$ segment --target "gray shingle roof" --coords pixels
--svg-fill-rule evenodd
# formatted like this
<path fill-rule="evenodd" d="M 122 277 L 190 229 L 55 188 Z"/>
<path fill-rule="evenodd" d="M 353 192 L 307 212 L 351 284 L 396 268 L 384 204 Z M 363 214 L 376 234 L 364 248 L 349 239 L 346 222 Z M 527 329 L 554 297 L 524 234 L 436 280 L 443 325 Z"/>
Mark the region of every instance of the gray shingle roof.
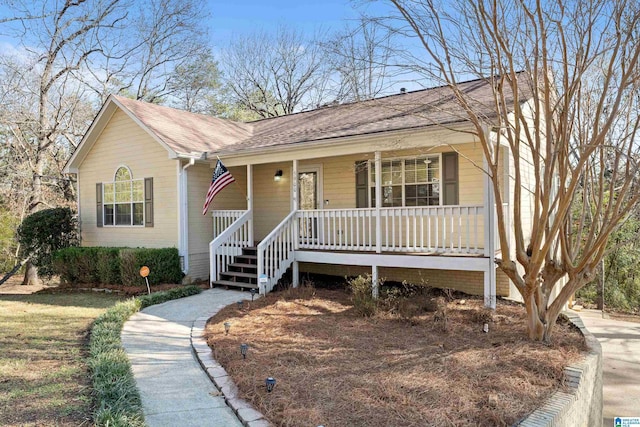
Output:
<path fill-rule="evenodd" d="M 337 138 L 457 123 L 468 119 L 449 87 L 437 87 L 360 102 L 322 107 L 314 110 L 246 123 L 240 123 L 118 97 L 116 99 L 171 148 L 178 153 L 201 152 L 237 152 Z M 474 110 L 481 113 L 488 122 L 497 117 L 494 99 L 494 90 L 486 79 L 460 83 L 459 87 L 472 102 Z M 531 91 L 527 81 L 519 81 L 520 101 L 530 98 Z M 505 90 L 508 110 L 513 108 L 513 97 L 507 86 Z"/>

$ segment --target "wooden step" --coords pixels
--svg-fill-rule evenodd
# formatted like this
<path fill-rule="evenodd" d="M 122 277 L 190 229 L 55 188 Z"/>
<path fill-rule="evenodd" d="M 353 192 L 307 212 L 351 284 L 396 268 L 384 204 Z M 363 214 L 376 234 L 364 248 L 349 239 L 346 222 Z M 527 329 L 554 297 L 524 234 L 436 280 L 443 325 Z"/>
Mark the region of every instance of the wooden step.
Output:
<path fill-rule="evenodd" d="M 249 289 L 259 289 L 258 285 L 244 282 L 237 282 L 225 280 L 218 280 L 211 283 L 212 286 L 236 287 L 238 288 Z"/>
<path fill-rule="evenodd" d="M 254 274 L 257 270 L 257 264 L 241 263 L 232 263 L 227 266 L 231 269 L 233 268 L 240 269 L 239 271 L 246 272 L 254 272 Z M 235 270 L 231 270 L 229 271 L 233 271 Z M 247 270 L 249 271 L 244 271 Z"/>
<path fill-rule="evenodd" d="M 257 255 L 239 255 L 234 258 L 235 263 L 252 264 L 254 265 L 257 264 Z"/>
<path fill-rule="evenodd" d="M 220 275 L 221 279 L 239 282 L 248 283 L 252 283 L 257 284 L 257 274 L 253 273 L 248 273 L 228 271 L 226 272 L 221 272 Z"/>
<path fill-rule="evenodd" d="M 257 247 L 246 247 L 242 248 L 242 254 L 245 255 L 257 255 Z"/>

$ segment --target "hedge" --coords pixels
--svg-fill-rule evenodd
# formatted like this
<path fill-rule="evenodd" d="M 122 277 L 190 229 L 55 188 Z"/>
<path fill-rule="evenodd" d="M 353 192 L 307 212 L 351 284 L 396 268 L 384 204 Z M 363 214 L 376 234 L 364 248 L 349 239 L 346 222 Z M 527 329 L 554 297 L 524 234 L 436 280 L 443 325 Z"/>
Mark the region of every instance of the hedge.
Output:
<path fill-rule="evenodd" d="M 89 345 L 89 355 L 88 364 L 90 369 L 97 406 L 94 416 L 94 425 L 101 427 L 141 427 L 145 425 L 142 405 L 129 360 L 122 346 L 121 339 L 121 331 L 124 324 L 130 316 L 145 307 L 171 300 L 197 294 L 202 291 L 194 286 L 186 286 L 162 292 L 158 292 L 120 302 L 97 318 L 93 325 Z"/>
<path fill-rule="evenodd" d="M 68 285 L 97 284 L 115 284 L 131 286 L 145 286 L 144 280 L 139 275 L 140 268 L 145 265 L 150 268 L 149 280 L 150 286 L 162 283 L 180 283 L 183 276 L 180 266 L 179 254 L 177 248 L 163 248 L 159 249 L 139 248 L 89 247 L 70 247 L 55 252 L 53 256 L 53 263 L 54 273 L 60 276 L 61 280 Z"/>

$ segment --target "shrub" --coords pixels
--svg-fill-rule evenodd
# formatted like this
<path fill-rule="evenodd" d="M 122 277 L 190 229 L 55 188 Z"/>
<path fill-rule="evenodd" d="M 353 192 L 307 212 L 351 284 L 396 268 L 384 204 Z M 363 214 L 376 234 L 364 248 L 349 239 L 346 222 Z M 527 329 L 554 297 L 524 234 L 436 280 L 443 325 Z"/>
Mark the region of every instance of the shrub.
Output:
<path fill-rule="evenodd" d="M 153 285 L 164 283 L 180 283 L 183 276 L 180 266 L 179 254 L 176 248 L 149 249 L 145 248 L 81 247 L 73 247 L 60 250 L 55 253 L 53 259 L 53 271 L 60 276 L 62 281 L 70 285 L 99 283 L 104 284 L 122 284 L 130 286 L 146 286 L 139 274 L 140 269 L 144 264 L 150 268 L 149 283 Z"/>
<path fill-rule="evenodd" d="M 27 216 L 19 227 L 17 233 L 23 257 L 30 257 L 31 262 L 38 267 L 38 273 L 43 276 L 50 277 L 54 274 L 53 261 L 53 254 L 57 250 L 75 245 L 77 242 L 76 219 L 69 208 L 53 208 L 40 211 Z"/>
<path fill-rule="evenodd" d="M 349 288 L 350 289 L 355 310 L 362 316 L 367 317 L 373 316 L 377 310 L 377 301 L 374 299 L 372 291 L 372 277 L 368 274 L 364 276 L 361 275 L 347 280 Z"/>
<path fill-rule="evenodd" d="M 140 284 L 139 269 L 145 265 L 149 267 L 151 272 L 148 278 L 151 285 L 163 283 L 180 283 L 183 276 L 180 266 L 179 251 L 175 248 L 150 249 L 144 248 L 138 248 L 134 249 L 125 249 L 120 251 L 121 261 L 122 283 L 128 285 L 136 285 Z"/>
<path fill-rule="evenodd" d="M 93 418 L 95 426 L 124 427 L 141 427 L 145 425 L 141 401 L 127 356 L 122 347 L 120 333 L 125 321 L 133 314 L 143 308 L 155 304 L 200 293 L 200 289 L 195 286 L 187 286 L 166 291 L 154 293 L 118 303 L 96 319 L 92 328 L 89 346 L 89 367 L 91 371 L 92 381 L 97 403 L 97 408 Z"/>

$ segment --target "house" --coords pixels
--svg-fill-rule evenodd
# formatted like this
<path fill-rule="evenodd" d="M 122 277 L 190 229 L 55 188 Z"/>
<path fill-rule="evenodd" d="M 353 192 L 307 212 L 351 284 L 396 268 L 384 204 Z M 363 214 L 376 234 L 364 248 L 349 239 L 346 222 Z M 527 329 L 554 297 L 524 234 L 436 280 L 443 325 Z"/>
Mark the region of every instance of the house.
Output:
<path fill-rule="evenodd" d="M 208 279 L 216 283 L 259 288 L 262 293 L 270 290 L 289 267 L 296 285 L 301 271 L 346 276 L 369 272 L 375 279 L 425 281 L 434 286 L 455 288 L 473 294 L 484 294 L 487 305 L 494 305 L 496 296 L 516 296 L 507 276 L 496 270 L 494 259 L 502 253 L 495 235 L 494 198 L 489 179 L 482 170 L 484 156 L 469 123 L 447 87 L 440 87 L 323 108 L 244 124 L 114 96 L 108 98 L 66 166 L 66 172 L 77 174 L 81 240 L 84 246 L 178 247 L 187 279 Z M 221 159 L 236 179 L 215 198 L 208 214 L 202 215 L 202 207 L 217 159 Z M 473 80 L 459 86 L 481 106 L 491 104 L 493 93 L 488 80 Z M 507 204 L 513 194 L 508 147 L 503 147 L 503 199 Z M 487 113 L 487 133 L 493 130 L 492 115 Z"/>

